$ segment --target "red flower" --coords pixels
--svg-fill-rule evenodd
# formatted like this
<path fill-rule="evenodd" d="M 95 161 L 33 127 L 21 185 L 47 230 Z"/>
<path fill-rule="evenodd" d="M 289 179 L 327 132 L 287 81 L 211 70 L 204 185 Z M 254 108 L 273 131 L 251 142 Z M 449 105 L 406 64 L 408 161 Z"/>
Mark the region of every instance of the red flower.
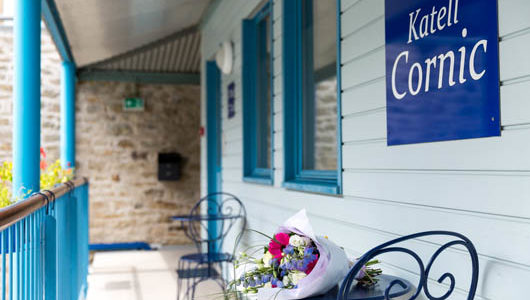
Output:
<path fill-rule="evenodd" d="M 283 248 L 289 244 L 289 235 L 285 233 L 279 233 L 274 236 L 274 238 L 269 243 L 269 251 L 273 256 L 274 258 L 281 259 L 282 257 L 282 252 Z"/>
<path fill-rule="evenodd" d="M 45 170 L 47 168 L 47 164 L 46 161 L 42 160 L 41 159 L 40 166 L 41 170 Z"/>
<path fill-rule="evenodd" d="M 318 261 L 319 258 L 317 253 L 317 258 L 311 262 L 307 265 L 307 269 L 305 271 L 306 274 L 310 274 L 313 269 Z"/>
<path fill-rule="evenodd" d="M 47 158 L 46 157 L 46 153 L 42 147 L 40 149 L 40 154 L 43 159 Z"/>

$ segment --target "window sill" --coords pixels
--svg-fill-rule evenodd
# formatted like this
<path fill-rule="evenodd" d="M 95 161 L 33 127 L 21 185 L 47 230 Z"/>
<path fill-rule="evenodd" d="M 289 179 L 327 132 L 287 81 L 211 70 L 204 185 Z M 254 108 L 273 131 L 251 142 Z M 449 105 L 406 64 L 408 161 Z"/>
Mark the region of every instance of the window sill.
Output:
<path fill-rule="evenodd" d="M 243 179 L 244 182 L 248 183 L 252 183 L 266 185 L 273 185 L 273 181 L 271 178 L 263 177 L 255 177 L 245 176 Z"/>
<path fill-rule="evenodd" d="M 316 181 L 300 180 L 293 180 L 282 183 L 284 188 L 306 192 L 336 195 L 340 194 L 339 186 L 335 183 L 321 182 Z"/>

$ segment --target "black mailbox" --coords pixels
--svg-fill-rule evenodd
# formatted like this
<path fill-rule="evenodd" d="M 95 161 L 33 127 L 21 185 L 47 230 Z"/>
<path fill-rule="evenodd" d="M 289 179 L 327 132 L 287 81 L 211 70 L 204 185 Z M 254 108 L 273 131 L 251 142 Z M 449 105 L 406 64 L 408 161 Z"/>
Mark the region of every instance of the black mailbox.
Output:
<path fill-rule="evenodd" d="M 182 159 L 179 153 L 159 153 L 158 158 L 158 177 L 159 181 L 175 181 L 179 180 L 180 176 L 180 170 Z"/>

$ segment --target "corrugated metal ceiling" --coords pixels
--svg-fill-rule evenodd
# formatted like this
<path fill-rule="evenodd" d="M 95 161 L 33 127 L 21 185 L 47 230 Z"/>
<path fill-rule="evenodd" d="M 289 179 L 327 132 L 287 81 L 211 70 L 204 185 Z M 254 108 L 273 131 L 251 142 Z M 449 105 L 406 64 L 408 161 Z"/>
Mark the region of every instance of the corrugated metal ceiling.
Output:
<path fill-rule="evenodd" d="M 196 73 L 200 72 L 200 34 L 196 27 L 192 27 L 162 39 L 148 44 L 133 50 L 81 68 L 81 70 L 102 70 L 123 71 L 146 72 L 153 72 L 192 73 Z"/>
<path fill-rule="evenodd" d="M 76 65 L 82 70 L 96 70 L 193 73 L 199 72 L 200 56 L 200 38 L 197 26 L 211 1 L 207 0 L 83 0 L 55 0 L 58 13 L 61 19 Z"/>

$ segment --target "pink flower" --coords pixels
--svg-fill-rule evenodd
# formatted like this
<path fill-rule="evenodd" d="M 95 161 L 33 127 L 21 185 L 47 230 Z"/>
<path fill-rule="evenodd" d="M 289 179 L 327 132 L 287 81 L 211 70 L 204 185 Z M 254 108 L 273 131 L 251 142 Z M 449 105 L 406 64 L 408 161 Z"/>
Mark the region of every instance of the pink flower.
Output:
<path fill-rule="evenodd" d="M 285 233 L 277 233 L 274 237 L 269 243 L 269 251 L 273 256 L 274 258 L 281 259 L 282 257 L 282 252 L 283 248 L 289 244 L 289 235 Z"/>

